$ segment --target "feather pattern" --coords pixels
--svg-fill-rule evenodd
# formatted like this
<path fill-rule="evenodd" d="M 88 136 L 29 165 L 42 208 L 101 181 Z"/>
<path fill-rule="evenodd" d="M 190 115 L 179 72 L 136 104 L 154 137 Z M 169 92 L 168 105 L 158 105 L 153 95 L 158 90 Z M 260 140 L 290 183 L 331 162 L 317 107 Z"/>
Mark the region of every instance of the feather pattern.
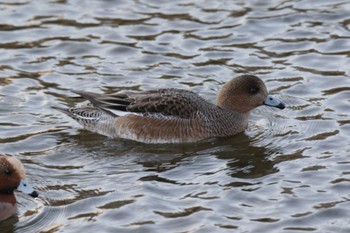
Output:
<path fill-rule="evenodd" d="M 203 99 L 197 94 L 190 91 L 175 89 L 159 89 L 155 90 L 138 92 L 125 92 L 108 95 L 101 95 L 89 92 L 79 91 L 72 91 L 75 93 L 80 95 L 91 102 L 96 107 L 106 109 L 132 112 L 139 113 L 143 113 L 147 116 L 152 117 L 152 114 L 157 117 L 164 116 L 174 116 L 187 119 L 193 116 L 201 109 L 205 108 L 205 105 L 212 105 Z"/>

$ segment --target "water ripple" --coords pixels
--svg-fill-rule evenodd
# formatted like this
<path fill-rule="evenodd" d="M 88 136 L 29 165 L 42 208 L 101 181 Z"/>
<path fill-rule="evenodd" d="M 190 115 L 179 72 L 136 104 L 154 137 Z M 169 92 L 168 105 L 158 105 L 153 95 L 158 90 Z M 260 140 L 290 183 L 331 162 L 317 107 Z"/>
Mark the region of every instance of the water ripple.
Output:
<path fill-rule="evenodd" d="M 93 232 L 161 232 L 168 228 L 178 232 L 223 232 L 235 230 L 241 232 L 307 232 L 311 231 L 348 232 L 348 188 L 350 169 L 348 161 L 350 128 L 349 113 L 349 16 L 350 4 L 345 0 L 301 1 L 280 0 L 264 1 L 192 1 L 178 0 L 169 2 L 156 0 L 80 1 L 59 1 L 0 1 L 1 22 L 0 27 L 0 152 L 19 157 L 25 164 L 28 178 L 40 192 L 40 198 L 34 199 L 17 193 L 19 204 L 18 217 L 0 223 L 0 228 L 5 232 Z M 170 145 L 148 145 L 125 140 L 112 140 L 81 129 L 79 125 L 49 108 L 58 105 L 74 106 L 78 101 L 69 90 L 78 89 L 109 93 L 125 89 L 134 90 L 148 90 L 157 87 L 181 88 L 195 91 L 211 102 L 215 102 L 216 95 L 223 83 L 235 76 L 246 73 L 255 74 L 263 79 L 271 93 L 287 105 L 283 111 L 260 107 L 252 112 L 247 131 L 235 137 L 205 140 L 194 144 Z"/>

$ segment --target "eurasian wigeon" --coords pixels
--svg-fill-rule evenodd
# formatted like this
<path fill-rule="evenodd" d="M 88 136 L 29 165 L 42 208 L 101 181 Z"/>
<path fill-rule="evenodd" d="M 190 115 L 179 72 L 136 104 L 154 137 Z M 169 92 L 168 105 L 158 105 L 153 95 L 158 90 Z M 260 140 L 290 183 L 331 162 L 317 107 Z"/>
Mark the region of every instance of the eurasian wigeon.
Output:
<path fill-rule="evenodd" d="M 54 107 L 74 119 L 87 129 L 113 138 L 122 138 L 134 140 L 146 143 L 170 143 L 193 142 L 213 137 L 225 137 L 237 134 L 245 130 L 248 125 L 248 119 L 250 111 L 259 106 L 264 105 L 284 109 L 284 104 L 268 94 L 266 87 L 262 80 L 252 75 L 242 75 L 224 84 L 217 97 L 216 105 L 208 102 L 197 94 L 191 91 L 176 89 L 161 89 L 135 92 L 129 91 L 123 91 L 112 94 L 99 94 L 82 91 L 72 91 L 91 102 L 87 106 L 67 109 Z"/>
<path fill-rule="evenodd" d="M 24 168 L 21 162 L 17 159 L 13 157 L 0 155 L 0 221 L 7 219 L 12 216 L 15 215 L 17 208 L 16 198 L 14 194 L 14 190 L 16 189 L 33 197 L 37 197 L 39 195 L 25 179 L 25 173 Z"/>

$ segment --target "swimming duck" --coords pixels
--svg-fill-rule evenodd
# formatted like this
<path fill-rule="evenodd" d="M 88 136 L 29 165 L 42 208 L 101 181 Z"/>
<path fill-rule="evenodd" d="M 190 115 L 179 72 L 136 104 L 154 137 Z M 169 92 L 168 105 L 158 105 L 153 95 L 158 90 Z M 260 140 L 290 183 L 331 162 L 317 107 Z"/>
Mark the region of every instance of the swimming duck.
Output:
<path fill-rule="evenodd" d="M 33 197 L 37 197 L 39 195 L 25 179 L 25 173 L 24 168 L 21 162 L 17 159 L 13 157 L 0 155 L 0 221 L 7 219 L 12 216 L 16 213 L 17 207 L 16 198 L 14 194 L 14 190 L 16 189 L 25 193 Z"/>
<path fill-rule="evenodd" d="M 216 104 L 210 103 L 192 91 L 170 88 L 136 92 L 130 91 L 123 91 L 112 94 L 99 94 L 83 91 L 72 91 L 91 102 L 86 106 L 75 108 L 66 108 L 52 107 L 71 117 L 87 129 L 113 138 L 122 138 L 134 140 L 146 143 L 170 143 L 193 142 L 213 137 L 225 137 L 235 135 L 247 129 L 249 113 L 253 109 L 262 105 L 284 109 L 284 103 L 270 96 L 263 81 L 254 75 L 241 75 L 224 84 L 217 97 Z"/>

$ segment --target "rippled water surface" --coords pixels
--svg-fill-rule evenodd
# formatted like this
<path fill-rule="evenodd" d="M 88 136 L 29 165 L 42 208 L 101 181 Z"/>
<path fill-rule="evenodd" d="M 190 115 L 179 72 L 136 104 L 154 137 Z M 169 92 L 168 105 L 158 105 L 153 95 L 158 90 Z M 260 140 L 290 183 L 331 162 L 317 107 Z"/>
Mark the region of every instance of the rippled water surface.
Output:
<path fill-rule="evenodd" d="M 0 232 L 239 232 L 275 233 L 286 232 L 350 232 L 350 158 L 350 2 L 346 0 L 270 0 L 185 1 L 135 0 L 55 0 L 3 0 L 0 4 L 0 152 L 22 159 L 29 179 L 41 195 L 36 200 L 17 192 L 18 216 L 0 223 Z M 171 87 L 193 90 L 212 102 L 223 83 L 238 75 L 248 73 L 256 75 L 263 79 L 270 91 L 285 102 L 288 107 L 282 111 L 263 107 L 253 110 L 248 128 L 245 133 L 226 139 L 212 139 L 192 144 L 168 145 L 150 145 L 124 140 L 113 140 L 82 129 L 80 125 L 49 106 L 75 106 L 79 101 L 69 89 L 78 89 L 109 93 L 123 89 L 146 90 L 157 87 Z"/>

